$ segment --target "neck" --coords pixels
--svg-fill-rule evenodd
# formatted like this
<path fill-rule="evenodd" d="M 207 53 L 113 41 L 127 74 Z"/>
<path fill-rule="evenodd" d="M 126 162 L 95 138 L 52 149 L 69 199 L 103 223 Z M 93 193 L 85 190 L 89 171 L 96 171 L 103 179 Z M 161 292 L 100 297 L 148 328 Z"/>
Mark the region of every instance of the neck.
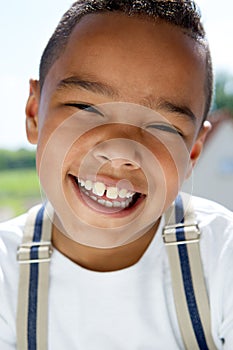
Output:
<path fill-rule="evenodd" d="M 119 247 L 107 249 L 94 248 L 80 244 L 72 240 L 59 231 L 55 225 L 53 226 L 52 241 L 54 247 L 75 263 L 85 268 L 90 270 L 103 272 L 119 270 L 130 266 L 136 263 L 142 256 L 148 247 L 153 238 L 158 227 L 159 220 L 150 230 L 137 240 L 125 245 Z"/>

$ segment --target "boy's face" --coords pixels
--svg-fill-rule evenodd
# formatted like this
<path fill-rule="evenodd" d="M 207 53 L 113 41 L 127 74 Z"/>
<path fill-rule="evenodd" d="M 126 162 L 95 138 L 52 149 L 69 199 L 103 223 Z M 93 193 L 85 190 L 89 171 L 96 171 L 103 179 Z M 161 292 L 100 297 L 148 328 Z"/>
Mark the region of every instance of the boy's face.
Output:
<path fill-rule="evenodd" d="M 203 48 L 186 35 L 178 28 L 159 21 L 157 22 L 128 17 L 121 14 L 98 14 L 85 16 L 75 28 L 63 53 L 50 70 L 46 78 L 40 96 L 38 83 L 31 81 L 32 93 L 27 104 L 28 138 L 33 142 L 38 142 L 37 166 L 44 191 L 55 209 L 57 216 L 57 227 L 73 239 L 88 245 L 103 247 L 112 247 L 132 241 L 148 231 L 158 220 L 161 215 L 175 198 L 180 187 L 198 158 L 208 126 L 202 126 L 202 119 L 205 107 L 206 95 L 205 89 L 206 79 L 205 53 Z M 87 110 L 83 108 L 89 105 L 94 105 Z"/>

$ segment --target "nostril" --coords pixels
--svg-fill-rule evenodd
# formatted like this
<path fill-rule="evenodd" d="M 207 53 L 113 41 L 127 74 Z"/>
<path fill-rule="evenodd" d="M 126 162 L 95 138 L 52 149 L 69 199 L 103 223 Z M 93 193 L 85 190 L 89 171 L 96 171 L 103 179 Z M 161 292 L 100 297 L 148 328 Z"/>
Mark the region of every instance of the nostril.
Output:
<path fill-rule="evenodd" d="M 121 168 L 121 167 L 126 168 L 130 169 L 128 170 L 139 168 L 139 165 L 135 162 L 131 161 L 128 159 L 121 158 L 117 157 L 109 157 L 108 155 L 100 154 L 98 155 L 96 155 L 96 157 L 102 164 L 109 163 L 110 163 L 112 167 L 117 168 Z"/>

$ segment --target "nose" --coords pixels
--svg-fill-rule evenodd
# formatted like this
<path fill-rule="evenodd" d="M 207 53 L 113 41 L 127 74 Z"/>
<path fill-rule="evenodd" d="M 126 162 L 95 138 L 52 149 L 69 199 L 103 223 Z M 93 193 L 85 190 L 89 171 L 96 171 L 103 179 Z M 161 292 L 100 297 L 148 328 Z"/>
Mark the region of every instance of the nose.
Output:
<path fill-rule="evenodd" d="M 110 162 L 112 167 L 116 169 L 123 168 L 130 170 L 135 170 L 140 168 L 140 166 L 135 162 L 134 162 L 131 160 L 120 158 L 109 158 L 105 155 L 98 155 L 97 158 L 101 163 Z"/>
<path fill-rule="evenodd" d="M 117 169 L 122 168 L 129 170 L 135 170 L 140 168 L 140 157 L 135 145 L 129 140 L 123 140 L 111 139 L 113 140 L 106 141 L 98 145 L 94 151 L 94 157 L 102 164 L 109 162 L 113 168 Z"/>

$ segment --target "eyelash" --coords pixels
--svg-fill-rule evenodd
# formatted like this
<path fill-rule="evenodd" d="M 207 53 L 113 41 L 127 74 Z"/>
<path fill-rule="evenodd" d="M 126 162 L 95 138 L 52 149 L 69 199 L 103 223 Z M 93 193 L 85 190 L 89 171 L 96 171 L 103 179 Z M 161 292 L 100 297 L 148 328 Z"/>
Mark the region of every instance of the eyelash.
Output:
<path fill-rule="evenodd" d="M 183 137 L 184 136 L 181 131 L 180 131 L 176 128 L 169 125 L 163 124 L 152 124 L 154 125 L 149 125 L 148 127 L 157 129 L 163 131 L 172 133 L 177 135 L 177 134 Z"/>
<path fill-rule="evenodd" d="M 104 115 L 99 111 L 99 110 L 95 108 L 91 105 L 82 103 L 67 103 L 64 105 L 77 108 L 81 110 L 86 110 L 88 112 L 98 114 L 102 116 Z"/>

